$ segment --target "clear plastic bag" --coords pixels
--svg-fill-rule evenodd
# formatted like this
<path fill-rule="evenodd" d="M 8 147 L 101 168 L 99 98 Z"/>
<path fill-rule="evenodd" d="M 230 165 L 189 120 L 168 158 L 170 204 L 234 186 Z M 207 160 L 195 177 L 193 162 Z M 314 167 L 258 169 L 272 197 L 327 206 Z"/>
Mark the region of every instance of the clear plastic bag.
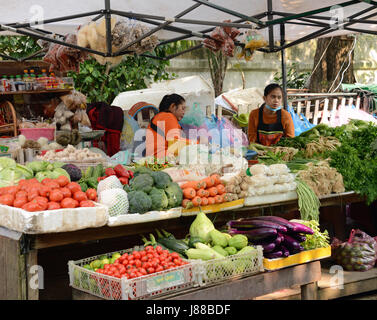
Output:
<path fill-rule="evenodd" d="M 72 111 L 73 109 L 73 111 L 83 106 L 86 106 L 87 100 L 86 96 L 80 92 L 76 91 L 77 90 L 72 90 L 71 93 L 61 96 L 60 98 L 64 103 L 67 108 Z"/>
<path fill-rule="evenodd" d="M 193 125 L 197 127 L 199 127 L 204 123 L 205 119 L 205 114 L 198 103 L 194 103 L 193 107 L 189 109 L 189 111 L 185 113 L 184 117 L 182 119 L 180 122 L 182 124 L 189 125 Z"/>
<path fill-rule="evenodd" d="M 342 242 L 338 239 L 334 238 L 334 239 L 331 245 L 332 249 L 332 258 L 340 265 L 348 271 L 366 271 L 374 267 L 377 259 L 377 243 L 374 238 L 373 238 L 364 232 L 358 229 L 356 230 L 353 229 L 347 242 Z"/>

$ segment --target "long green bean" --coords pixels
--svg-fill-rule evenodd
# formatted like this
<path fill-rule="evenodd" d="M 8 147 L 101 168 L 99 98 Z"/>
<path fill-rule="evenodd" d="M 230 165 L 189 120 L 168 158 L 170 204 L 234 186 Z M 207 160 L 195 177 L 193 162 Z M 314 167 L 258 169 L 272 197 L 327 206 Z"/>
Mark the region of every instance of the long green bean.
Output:
<path fill-rule="evenodd" d="M 296 177 L 298 200 L 299 211 L 301 215 L 301 219 L 306 220 L 314 220 L 319 221 L 319 212 L 320 202 L 318 198 L 312 189 L 304 182 Z"/>

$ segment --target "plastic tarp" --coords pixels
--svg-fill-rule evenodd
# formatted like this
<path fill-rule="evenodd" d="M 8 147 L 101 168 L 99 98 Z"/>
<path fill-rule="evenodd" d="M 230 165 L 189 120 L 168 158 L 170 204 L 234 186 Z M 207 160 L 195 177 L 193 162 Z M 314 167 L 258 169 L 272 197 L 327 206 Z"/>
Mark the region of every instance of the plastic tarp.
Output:
<path fill-rule="evenodd" d="M 67 0 L 61 1 L 41 0 L 37 1 L 31 0 L 18 0 L 6 1 L 2 0 L 1 9 L 0 23 L 5 24 L 38 21 L 54 18 L 80 14 L 105 9 L 105 0 Z M 370 14 L 373 8 L 367 1 L 353 4 L 341 9 L 336 6 L 347 1 L 340 1 L 318 0 L 314 1 L 300 0 L 272 0 L 272 10 L 277 12 L 297 14 L 330 6 L 334 6 L 330 12 L 323 12 L 318 15 L 325 17 L 347 17 L 368 8 L 372 9 L 365 14 Z M 197 3 L 191 0 L 181 0 L 172 2 L 171 0 L 110 0 L 110 9 L 143 14 L 156 15 L 168 18 L 172 18 L 179 13 Z M 267 11 L 267 0 L 238 0 L 234 1 L 222 0 L 211 0 L 210 2 L 245 15 L 253 16 Z M 202 5 L 181 18 L 219 22 L 228 19 L 233 21 L 240 18 L 234 15 L 222 12 L 208 6 Z M 75 19 L 50 23 L 38 27 L 61 34 L 74 33 L 80 25 L 89 22 L 95 15 L 88 17 L 82 17 Z M 286 24 L 286 40 L 295 40 L 320 29 L 309 25 Z M 173 22 L 171 26 L 179 27 L 194 31 L 198 31 L 209 28 L 204 25 Z M 364 24 L 356 23 L 351 28 L 361 28 L 367 30 L 377 30 L 377 24 Z M 179 36 L 180 34 L 173 32 L 162 30 L 158 35 L 161 39 Z M 274 36 L 276 40 L 280 40 L 280 28 L 277 24 L 274 28 Z M 346 34 L 351 32 L 343 29 L 328 34 L 328 36 Z M 262 30 L 266 40 L 268 37 L 268 28 Z M 274 15 L 274 19 L 281 18 Z M 374 16 L 369 19 L 376 19 Z"/>
<path fill-rule="evenodd" d="M 206 114 L 206 107 L 210 105 L 212 113 L 214 106 L 214 91 L 211 85 L 201 76 L 191 76 L 151 84 L 151 88 L 147 89 L 123 92 L 116 96 L 112 104 L 113 105 L 121 107 L 125 111 L 130 109 L 136 102 L 144 101 L 153 104 L 158 107 L 164 95 L 169 94 L 176 93 L 181 95 L 185 98 L 187 107 L 188 107 L 187 112 L 196 102 Z"/>
<path fill-rule="evenodd" d="M 263 88 L 248 88 L 246 89 L 237 89 L 231 90 L 222 94 L 215 99 L 215 104 L 220 106 L 226 109 L 233 111 L 231 104 L 238 109 L 238 114 L 244 113 L 248 113 L 255 109 L 259 108 L 263 101 Z"/>

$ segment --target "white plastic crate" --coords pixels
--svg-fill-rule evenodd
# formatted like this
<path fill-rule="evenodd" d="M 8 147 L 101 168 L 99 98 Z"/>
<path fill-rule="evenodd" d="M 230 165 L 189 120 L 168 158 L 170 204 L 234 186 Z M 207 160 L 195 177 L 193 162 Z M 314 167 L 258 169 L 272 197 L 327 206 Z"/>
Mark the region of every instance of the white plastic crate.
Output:
<path fill-rule="evenodd" d="M 201 264 L 195 269 L 200 286 L 210 285 L 222 282 L 225 280 L 235 279 L 259 273 L 264 271 L 263 262 L 263 250 L 262 246 L 255 246 L 256 250 L 247 253 L 231 255 L 224 258 L 205 261 L 201 261 Z"/>
<path fill-rule="evenodd" d="M 136 300 L 151 299 L 158 296 L 162 296 L 171 293 L 198 286 L 196 267 L 200 264 L 199 261 L 191 261 L 187 264 L 179 267 L 132 279 L 123 278 L 121 279 L 94 272 L 82 267 L 104 255 L 96 256 L 76 261 L 68 261 L 70 285 L 74 288 L 102 298 L 108 300 Z M 143 247 L 136 247 L 132 249 L 117 251 L 121 254 L 126 253 L 130 253 L 134 250 L 141 250 Z M 110 258 L 114 252 L 105 255 Z"/>

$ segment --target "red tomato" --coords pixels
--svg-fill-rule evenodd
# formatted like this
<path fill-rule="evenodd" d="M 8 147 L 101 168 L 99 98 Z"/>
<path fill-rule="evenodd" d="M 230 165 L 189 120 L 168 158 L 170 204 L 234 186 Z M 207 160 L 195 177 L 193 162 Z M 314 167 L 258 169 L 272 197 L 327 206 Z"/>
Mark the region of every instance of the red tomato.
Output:
<path fill-rule="evenodd" d="M 34 202 L 30 202 L 26 203 L 23 207 L 22 205 L 22 209 L 30 212 L 42 211 L 40 206 L 35 202 L 33 203 Z"/>
<path fill-rule="evenodd" d="M 148 257 L 147 256 L 143 256 L 140 260 L 143 262 L 147 262 L 148 261 Z"/>
<path fill-rule="evenodd" d="M 174 252 L 169 255 L 174 259 L 176 259 L 180 258 L 178 254 L 179 253 Z"/>
<path fill-rule="evenodd" d="M 145 268 L 140 268 L 140 273 L 143 275 L 147 275 L 147 272 Z"/>
<path fill-rule="evenodd" d="M 42 180 L 42 184 L 45 185 L 53 181 L 54 180 L 50 178 L 46 178 Z"/>
<path fill-rule="evenodd" d="M 148 262 L 144 264 L 143 267 L 144 268 L 147 270 L 147 269 L 151 267 L 151 266 L 150 262 Z"/>
<path fill-rule="evenodd" d="M 148 246 L 145 248 L 145 252 L 146 250 L 147 252 L 153 250 L 154 249 L 153 246 Z"/>
<path fill-rule="evenodd" d="M 154 255 L 150 253 L 147 254 L 148 259 L 153 259 L 154 257 Z"/>
<path fill-rule="evenodd" d="M 26 197 L 25 198 L 19 197 L 15 199 L 13 205 L 14 207 L 18 208 L 22 208 L 22 206 L 24 206 L 28 201 Z"/>
<path fill-rule="evenodd" d="M 135 259 L 135 266 L 137 267 L 141 267 L 141 262 L 138 258 L 136 261 Z"/>
<path fill-rule="evenodd" d="M 157 266 L 156 271 L 156 272 L 160 272 L 164 270 L 165 269 L 161 266 Z"/>
<path fill-rule="evenodd" d="M 6 195 L 0 196 L 0 204 L 6 205 L 9 206 L 13 206 L 13 205 L 15 198 L 13 195 L 8 194 Z"/>
<path fill-rule="evenodd" d="M 46 210 L 48 207 L 48 199 L 43 197 L 41 197 L 39 196 L 35 198 L 31 201 L 37 203 L 41 208 L 42 210 Z"/>
<path fill-rule="evenodd" d="M 66 176 L 62 175 L 63 176 L 59 176 L 57 179 L 53 180 L 58 183 L 60 187 L 64 187 L 65 186 L 69 183 L 70 183 L 70 181 Z"/>
<path fill-rule="evenodd" d="M 155 269 L 152 267 L 151 267 L 147 269 L 147 272 L 150 274 L 155 272 Z"/>
<path fill-rule="evenodd" d="M 94 201 L 97 197 L 97 193 L 95 189 L 89 188 L 91 189 L 87 189 L 86 193 L 87 197 L 89 200 L 93 200 Z"/>
<path fill-rule="evenodd" d="M 180 266 L 181 264 L 180 260 L 176 259 L 173 260 L 175 261 L 173 261 L 175 265 Z"/>
<path fill-rule="evenodd" d="M 75 208 L 78 206 L 79 202 L 71 198 L 64 198 L 61 202 L 61 206 L 64 208 Z"/>
<path fill-rule="evenodd" d="M 163 250 L 161 246 L 156 246 L 155 250 L 160 254 L 161 254 Z"/>
<path fill-rule="evenodd" d="M 81 188 L 81 187 L 78 183 L 74 182 L 70 182 L 67 186 L 67 187 L 71 192 L 73 194 L 78 191 L 82 191 Z"/>
<path fill-rule="evenodd" d="M 72 195 L 71 191 L 66 187 L 62 187 L 64 188 L 60 188 L 60 190 L 63 194 L 64 198 L 70 198 Z"/>
<path fill-rule="evenodd" d="M 59 189 L 60 187 L 58 183 L 54 181 L 52 181 L 45 184 L 45 185 L 51 189 L 51 190 L 55 189 Z"/>
<path fill-rule="evenodd" d="M 129 263 L 128 264 L 132 266 L 136 263 L 135 262 L 134 260 L 129 260 Z"/>
<path fill-rule="evenodd" d="M 133 253 L 133 254 L 136 259 L 140 259 L 141 258 L 141 254 L 138 252 L 137 252 Z"/>
<path fill-rule="evenodd" d="M 143 250 L 139 252 L 142 257 L 146 255 L 147 254 L 145 250 Z"/>
<path fill-rule="evenodd" d="M 56 189 L 55 189 L 51 191 L 49 197 L 50 201 L 55 202 L 59 202 L 63 200 L 64 199 L 64 195 L 63 194 L 60 190 Z"/>
<path fill-rule="evenodd" d="M 134 256 L 132 254 L 128 256 L 128 260 L 134 260 Z"/>
<path fill-rule="evenodd" d="M 16 200 L 18 198 L 27 198 L 28 195 L 26 191 L 23 191 L 21 190 L 17 192 L 15 196 Z"/>
<path fill-rule="evenodd" d="M 95 205 L 93 201 L 89 200 L 85 200 L 80 202 L 80 207 L 95 207 Z"/>
<path fill-rule="evenodd" d="M 81 191 L 78 191 L 73 193 L 73 199 L 77 200 L 79 202 L 88 200 L 87 196 L 86 196 L 85 192 Z"/>
<path fill-rule="evenodd" d="M 128 257 L 128 253 L 124 253 L 121 257 L 124 259 L 127 259 Z"/>

